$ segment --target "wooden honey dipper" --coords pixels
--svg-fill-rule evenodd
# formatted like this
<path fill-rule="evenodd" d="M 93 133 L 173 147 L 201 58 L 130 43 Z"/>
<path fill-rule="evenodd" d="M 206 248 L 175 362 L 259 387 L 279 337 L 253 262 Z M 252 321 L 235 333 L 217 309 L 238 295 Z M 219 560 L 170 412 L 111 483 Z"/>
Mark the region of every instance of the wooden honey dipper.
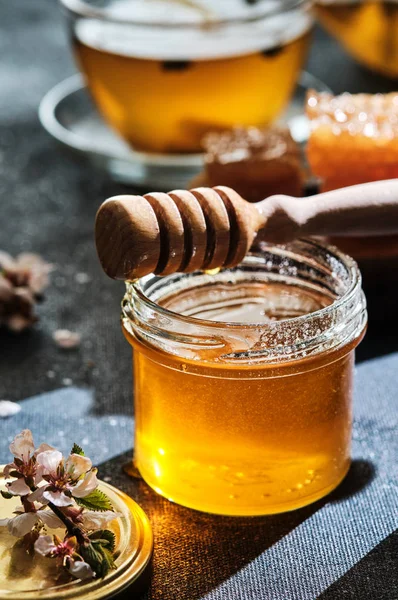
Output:
<path fill-rule="evenodd" d="M 304 198 L 297 198 L 281 195 L 272 196 L 256 204 L 249 204 L 233 190 L 227 187 L 199 188 L 190 191 L 176 190 L 169 193 L 151 193 L 140 196 L 120 195 L 106 200 L 98 210 L 95 229 L 97 251 L 104 271 L 112 278 L 126 280 L 135 279 L 151 273 L 165 275 L 177 272 L 188 272 L 234 266 L 241 262 L 256 238 L 274 243 L 286 243 L 298 237 L 313 235 L 377 235 L 398 233 L 398 179 L 358 185 Z"/>

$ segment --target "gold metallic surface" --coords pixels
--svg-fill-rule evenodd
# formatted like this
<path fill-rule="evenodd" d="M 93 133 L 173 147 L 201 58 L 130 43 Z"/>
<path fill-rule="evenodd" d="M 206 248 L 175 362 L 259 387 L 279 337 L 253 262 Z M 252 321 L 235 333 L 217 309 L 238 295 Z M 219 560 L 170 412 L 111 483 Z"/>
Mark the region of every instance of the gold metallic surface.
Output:
<path fill-rule="evenodd" d="M 111 501 L 115 511 L 122 515 L 108 526 L 116 535 L 116 550 L 119 554 L 116 562 L 117 568 L 103 579 L 84 582 L 78 580 L 58 579 L 63 576 L 62 569 L 56 568 L 55 561 L 36 555 L 32 557 L 21 547 L 18 538 L 11 536 L 5 527 L 0 527 L 0 600 L 28 600 L 80 598 L 87 600 L 94 600 L 111 597 L 133 583 L 145 569 L 151 558 L 153 546 L 152 531 L 147 517 L 140 507 L 128 496 L 105 482 L 100 482 L 99 488 L 107 494 Z M 11 517 L 19 502 L 19 498 L 7 500 L 0 496 L 0 519 Z M 5 482 L 0 466 L 0 489 L 5 489 Z M 62 533 L 61 531 L 49 530 L 49 533 Z"/>

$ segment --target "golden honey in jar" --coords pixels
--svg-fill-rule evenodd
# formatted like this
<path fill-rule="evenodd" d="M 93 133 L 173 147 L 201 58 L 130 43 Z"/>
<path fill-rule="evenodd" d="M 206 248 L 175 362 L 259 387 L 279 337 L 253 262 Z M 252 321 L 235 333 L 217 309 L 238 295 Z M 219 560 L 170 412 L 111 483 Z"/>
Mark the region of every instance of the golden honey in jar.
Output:
<path fill-rule="evenodd" d="M 319 0 L 316 9 L 317 16 L 325 28 L 340 41 L 349 53 L 360 62 L 372 69 L 383 74 L 394 78 L 398 77 L 398 3 L 394 2 L 376 1 Z"/>
<path fill-rule="evenodd" d="M 71 30 L 75 54 L 92 96 L 103 117 L 130 145 L 139 150 L 162 153 L 185 153 L 201 151 L 201 137 L 210 129 L 224 129 L 236 125 L 262 125 L 273 121 L 285 107 L 292 93 L 306 55 L 312 20 L 305 0 L 298 0 L 288 6 L 279 0 L 258 2 L 254 5 L 237 0 L 220 0 L 212 4 L 199 0 L 192 2 L 169 0 L 108 0 L 103 9 L 90 10 L 92 2 L 85 0 L 86 10 L 75 6 L 75 0 L 62 0 L 72 11 Z"/>
<path fill-rule="evenodd" d="M 324 247 L 312 241 L 298 241 L 285 247 L 264 246 L 263 251 L 248 255 L 240 266 L 213 274 L 199 273 L 159 277 L 149 276 L 127 286 L 122 319 L 125 336 L 134 348 L 135 462 L 143 478 L 158 493 L 182 505 L 207 512 L 229 515 L 260 515 L 293 510 L 315 501 L 333 490 L 347 473 L 350 463 L 354 350 L 363 335 L 366 322 L 366 309 L 359 273 L 354 261 L 335 249 Z"/>

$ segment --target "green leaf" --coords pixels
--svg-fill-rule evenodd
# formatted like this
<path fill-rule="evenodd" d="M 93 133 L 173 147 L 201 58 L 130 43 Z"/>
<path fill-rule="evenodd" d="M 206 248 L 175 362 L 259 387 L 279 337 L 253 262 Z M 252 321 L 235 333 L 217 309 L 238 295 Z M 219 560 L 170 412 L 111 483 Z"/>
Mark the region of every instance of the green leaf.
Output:
<path fill-rule="evenodd" d="M 74 497 L 75 501 L 81 506 L 90 510 L 99 511 L 105 511 L 109 510 L 113 511 L 113 507 L 110 500 L 105 493 L 97 489 L 88 495 L 83 498 L 78 498 Z"/>
<path fill-rule="evenodd" d="M 81 456 L 85 456 L 85 454 L 83 450 L 80 446 L 75 443 L 74 444 L 71 450 L 71 454 L 76 454 Z"/>
<path fill-rule="evenodd" d="M 114 569 L 116 568 L 115 561 L 112 552 L 110 552 L 107 548 L 101 547 L 101 552 L 103 556 L 102 571 L 104 573 L 103 577 L 104 576 L 110 571 L 108 570 Z"/>
<path fill-rule="evenodd" d="M 84 561 L 88 563 L 97 576 L 101 577 L 102 566 L 103 558 L 101 551 L 100 553 L 91 543 L 87 545 L 81 545 L 79 549 L 80 554 L 84 560 Z"/>
<path fill-rule="evenodd" d="M 10 499 L 14 497 L 13 494 L 10 493 L 2 490 L 0 492 L 2 497 L 6 499 Z"/>
<path fill-rule="evenodd" d="M 101 545 L 107 548 L 109 551 L 114 552 L 116 543 L 116 536 L 112 531 L 108 530 L 98 530 L 89 535 L 93 543 Z"/>
<path fill-rule="evenodd" d="M 98 578 L 102 578 L 106 576 L 110 570 L 116 568 L 114 557 L 111 551 L 107 548 L 100 544 L 99 541 L 86 545 L 82 545 L 79 550 L 82 557 L 92 568 Z M 109 543 L 106 539 L 105 543 Z"/>
<path fill-rule="evenodd" d="M 102 578 L 106 576 L 111 569 L 115 569 L 116 567 L 113 555 L 110 551 L 105 548 L 101 546 L 97 550 L 101 553 L 102 561 L 99 574 L 98 575 Z"/>

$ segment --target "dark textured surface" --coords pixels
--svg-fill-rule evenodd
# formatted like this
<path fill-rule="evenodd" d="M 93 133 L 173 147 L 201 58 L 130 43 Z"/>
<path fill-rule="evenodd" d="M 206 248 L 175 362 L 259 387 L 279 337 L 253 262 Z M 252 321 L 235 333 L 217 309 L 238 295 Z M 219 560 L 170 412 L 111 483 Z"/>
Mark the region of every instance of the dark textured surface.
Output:
<path fill-rule="evenodd" d="M 129 351 L 119 329 L 118 315 L 123 286 L 107 279 L 99 267 L 93 243 L 93 221 L 98 206 L 105 197 L 122 192 L 123 187 L 108 180 L 106 176 L 65 153 L 42 129 L 38 121 L 37 107 L 41 98 L 49 88 L 75 70 L 69 51 L 61 11 L 54 0 L 16 0 L 1 3 L 0 46 L 2 59 L 0 65 L 0 189 L 3 210 L 1 220 L 0 247 L 12 252 L 37 251 L 57 266 L 45 303 L 38 309 L 42 319 L 35 330 L 18 338 L 2 334 L 0 348 L 0 397 L 16 400 L 59 387 L 65 379 L 72 379 L 75 384 L 89 384 L 96 388 L 96 411 L 105 411 L 116 404 L 121 411 L 131 411 L 131 375 Z M 394 83 L 366 72 L 345 56 L 336 44 L 318 30 L 307 67 L 336 91 L 386 91 L 394 88 Z M 374 315 L 378 322 L 370 331 L 358 354 L 361 359 L 398 349 L 397 338 L 390 325 L 378 318 L 379 300 Z M 82 345 L 79 351 L 69 354 L 57 349 L 51 339 L 51 333 L 60 326 L 79 331 L 82 335 Z M 395 299 L 388 290 L 378 286 L 377 295 L 395 311 Z M 76 280 L 77 273 L 87 273 L 91 281 L 80 285 Z"/>
<path fill-rule="evenodd" d="M 0 333 L 0 398 L 19 400 L 72 383 L 78 386 L 90 386 L 95 392 L 92 413 L 131 414 L 131 365 L 129 349 L 120 331 L 118 315 L 123 286 L 107 279 L 100 270 L 93 245 L 93 222 L 98 205 L 106 197 L 123 191 L 122 187 L 111 182 L 102 174 L 64 154 L 53 140 L 42 130 L 37 117 L 38 102 L 49 88 L 75 71 L 68 49 L 61 14 L 55 0 L 0 0 L 0 188 L 2 212 L 0 234 L 0 248 L 15 254 L 21 251 L 36 251 L 57 266 L 44 303 L 39 309 L 41 320 L 32 332 L 19 336 Z M 120 459 L 115 459 L 105 467 L 106 473 L 141 501 L 153 520 L 157 546 L 154 564 L 155 583 L 150 598 L 155 599 L 195 600 L 249 562 L 315 512 L 318 505 L 295 513 L 263 520 L 233 520 L 206 516 L 172 505 L 158 497 L 142 483 L 131 482 L 123 475 L 114 476 L 120 471 Z M 389 538 L 348 572 L 342 581 L 333 585 L 322 595 L 325 600 L 345 598 L 394 600 L 398 598 L 396 565 L 392 558 L 396 538 Z M 324 80 L 334 91 L 371 92 L 393 90 L 397 84 L 366 72 L 350 60 L 331 39 L 317 30 L 307 69 Z M 371 322 L 368 334 L 358 353 L 360 361 L 398 350 L 398 338 L 395 325 L 396 293 L 387 283 L 370 292 Z M 80 331 L 83 345 L 73 353 L 57 349 L 51 338 L 53 330 L 63 327 Z M 78 273 L 88 274 L 88 283 L 78 283 Z"/>
<path fill-rule="evenodd" d="M 398 549 L 398 534 L 396 533 L 391 535 L 382 542 L 364 558 L 351 569 L 348 572 L 344 577 L 331 586 L 321 595 L 319 600 L 396 600 L 398 597 L 398 567 L 397 563 Z"/>

